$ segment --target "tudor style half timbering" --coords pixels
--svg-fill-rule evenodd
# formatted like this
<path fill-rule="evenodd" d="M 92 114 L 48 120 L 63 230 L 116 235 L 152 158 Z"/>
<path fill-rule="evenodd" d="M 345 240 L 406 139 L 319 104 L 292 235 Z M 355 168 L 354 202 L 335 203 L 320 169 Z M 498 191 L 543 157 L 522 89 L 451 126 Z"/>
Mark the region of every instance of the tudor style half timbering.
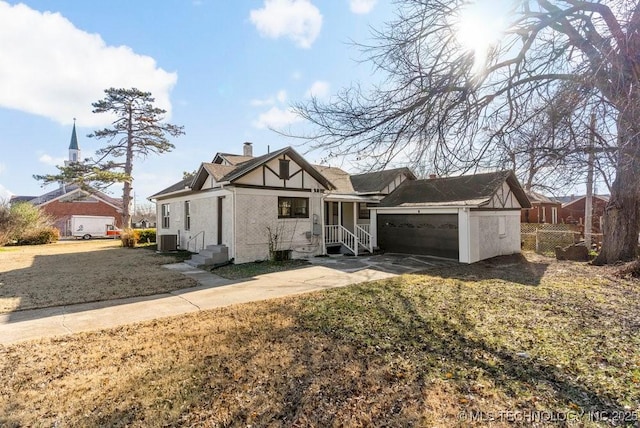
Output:
<path fill-rule="evenodd" d="M 202 163 L 194 177 L 179 182 L 149 198 L 156 201 L 158 210 L 158 236 L 174 235 L 180 247 L 197 253 L 210 246 L 223 245 L 231 260 L 240 263 L 266 259 L 271 248 L 291 251 L 293 257 L 309 257 L 333 251 L 358 255 L 379 248 L 386 251 L 429 255 L 453 259 L 468 263 L 499 255 L 520 252 L 520 208 L 531 206 L 515 176 L 511 171 L 418 181 L 410 170 L 402 168 L 352 175 L 336 167 L 311 165 L 290 146 L 261 156 L 253 157 L 250 143 L 245 143 L 243 156 L 218 152 L 210 163 Z"/>

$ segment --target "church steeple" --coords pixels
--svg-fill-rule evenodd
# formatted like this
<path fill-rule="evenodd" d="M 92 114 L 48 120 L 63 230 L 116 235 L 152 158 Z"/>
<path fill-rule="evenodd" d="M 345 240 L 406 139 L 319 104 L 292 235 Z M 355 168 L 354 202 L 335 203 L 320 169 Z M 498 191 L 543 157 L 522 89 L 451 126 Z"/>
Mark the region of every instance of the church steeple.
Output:
<path fill-rule="evenodd" d="M 80 162 L 80 150 L 78 144 L 76 129 L 75 123 L 76 119 L 74 117 L 74 121 L 69 149 L 69 157 L 67 164 L 76 162 Z"/>

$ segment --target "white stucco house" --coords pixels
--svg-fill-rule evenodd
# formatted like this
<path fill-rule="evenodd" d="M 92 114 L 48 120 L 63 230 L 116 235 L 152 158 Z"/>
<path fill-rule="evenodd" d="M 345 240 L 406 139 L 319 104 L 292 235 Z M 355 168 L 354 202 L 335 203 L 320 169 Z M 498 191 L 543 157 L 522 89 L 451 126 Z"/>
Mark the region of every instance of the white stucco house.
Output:
<path fill-rule="evenodd" d="M 179 248 L 194 252 L 223 251 L 225 259 L 240 263 L 268 259 L 271 249 L 289 252 L 292 258 L 305 258 L 325 254 L 333 249 L 358 255 L 379 248 L 385 251 L 434 255 L 470 263 L 497 255 L 520 252 L 520 208 L 531 206 L 513 173 L 506 172 L 440 179 L 418 180 L 408 168 L 399 168 L 364 174 L 351 175 L 338 168 L 310 164 L 292 148 L 288 147 L 257 157 L 253 156 L 251 144 L 245 143 L 243 156 L 219 152 L 211 162 L 202 163 L 194 176 L 183 180 L 149 197 L 157 206 L 157 233 L 160 250 Z"/>

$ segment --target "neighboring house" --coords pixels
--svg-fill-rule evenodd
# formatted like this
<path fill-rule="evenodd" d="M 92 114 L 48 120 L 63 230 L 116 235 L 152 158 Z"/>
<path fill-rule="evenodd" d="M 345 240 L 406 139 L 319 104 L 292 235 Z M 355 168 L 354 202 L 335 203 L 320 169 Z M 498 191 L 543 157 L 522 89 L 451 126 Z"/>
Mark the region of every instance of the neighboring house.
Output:
<path fill-rule="evenodd" d="M 71 236 L 72 232 L 71 227 L 71 216 L 76 215 L 107 216 L 115 217 L 116 227 L 121 227 L 122 223 L 122 204 L 121 200 L 112 198 L 101 192 L 93 191 L 91 192 L 83 190 L 76 185 L 66 185 L 54 190 L 34 198 L 23 200 L 22 197 L 12 197 L 9 203 L 23 202 L 27 202 L 39 208 L 54 219 L 54 225 L 60 232 L 60 236 Z"/>
<path fill-rule="evenodd" d="M 156 228 L 156 223 L 155 214 L 152 215 L 133 215 L 131 220 L 133 228 L 148 229 L 146 228 Z"/>
<path fill-rule="evenodd" d="M 77 185 L 67 185 L 61 184 L 59 188 L 39 196 L 14 196 L 10 199 L 10 203 L 27 202 L 42 209 L 46 213 L 53 217 L 55 227 L 59 229 L 61 236 L 71 236 L 70 220 L 72 215 L 114 216 L 117 228 L 122 226 L 122 201 L 111 197 L 99 191 L 87 191 L 82 189 Z M 69 150 L 69 160 L 64 162 L 68 165 L 72 162 L 78 162 L 80 158 L 80 151 L 77 140 L 75 124 L 74 122 Z"/>
<path fill-rule="evenodd" d="M 471 263 L 496 256 L 520 253 L 520 210 L 531 206 L 527 197 L 512 171 L 499 172 L 455 177 L 405 181 L 398 189 L 382 200 L 378 206 L 372 209 L 372 230 L 377 230 L 373 243 L 386 251 L 403 253 L 432 255 L 458 260 L 464 263 Z"/>
<path fill-rule="evenodd" d="M 156 202 L 158 222 L 157 232 L 161 250 L 175 242 L 183 249 L 198 252 L 209 246 L 224 246 L 229 258 L 238 263 L 268 259 L 270 249 L 289 250 L 295 259 L 325 254 L 333 246 L 356 255 L 373 250 L 378 244 L 383 250 L 445 256 L 467 263 L 501 254 L 520 252 L 519 212 L 521 208 L 530 206 L 515 176 L 509 172 L 433 180 L 418 180 L 410 170 L 402 168 L 364 174 L 350 175 L 339 168 L 312 165 L 293 149 L 288 147 L 257 157 L 252 156 L 250 143 L 245 143 L 243 155 L 218 153 L 211 163 L 202 163 L 194 177 L 184 179 L 148 198 Z M 388 224 L 398 214 L 419 216 L 403 220 L 403 225 L 426 221 L 426 228 L 406 226 L 419 233 L 389 233 Z M 404 201 L 410 195 L 419 195 L 418 202 Z M 429 234 L 430 229 L 446 229 L 447 233 Z M 401 243 L 411 235 L 413 245 L 405 246 Z M 468 249 L 482 241 L 485 249 Z M 441 245 L 452 251 L 444 253 L 440 250 Z"/>
<path fill-rule="evenodd" d="M 524 190 L 533 207 L 522 209 L 521 216 L 521 223 L 544 223 L 555 224 L 559 223 L 559 212 L 562 204 L 559 202 L 537 192 Z"/>
<path fill-rule="evenodd" d="M 563 202 L 560 211 L 560 216 L 561 222 L 569 224 L 584 225 L 586 209 L 586 196 L 570 196 L 572 197 L 557 198 Z M 597 233 L 602 233 L 602 221 L 604 214 L 605 208 L 609 200 L 609 196 L 605 195 L 593 195 L 592 202 L 592 232 Z"/>

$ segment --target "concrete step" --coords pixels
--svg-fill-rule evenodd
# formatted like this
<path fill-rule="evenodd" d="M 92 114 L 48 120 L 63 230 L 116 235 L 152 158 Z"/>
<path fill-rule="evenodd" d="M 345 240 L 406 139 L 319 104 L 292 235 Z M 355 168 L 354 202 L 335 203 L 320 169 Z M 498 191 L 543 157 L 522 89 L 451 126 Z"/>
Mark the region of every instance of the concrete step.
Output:
<path fill-rule="evenodd" d="M 228 247 L 221 245 L 211 245 L 204 249 L 197 254 L 192 255 L 191 259 L 184 262 L 190 265 L 196 267 L 208 266 L 227 263 L 228 259 Z"/>

